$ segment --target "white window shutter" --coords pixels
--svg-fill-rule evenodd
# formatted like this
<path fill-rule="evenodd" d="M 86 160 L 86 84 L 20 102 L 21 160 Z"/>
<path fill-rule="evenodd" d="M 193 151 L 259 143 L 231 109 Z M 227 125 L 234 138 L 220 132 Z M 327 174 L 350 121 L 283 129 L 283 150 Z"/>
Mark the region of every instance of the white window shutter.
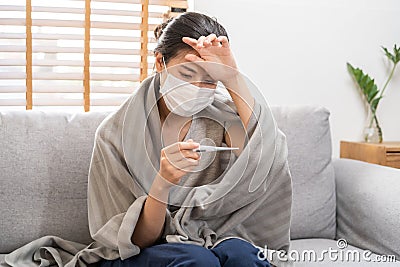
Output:
<path fill-rule="evenodd" d="M 186 0 L 61 0 L 54 1 L 48 0 L 15 0 L 11 2 L 0 0 L 0 109 L 63 109 L 84 111 L 116 108 L 135 90 L 143 79 L 152 72 L 154 62 L 153 53 L 155 42 L 153 31 L 155 27 L 169 16 L 175 16 L 170 7 L 188 9 Z"/>

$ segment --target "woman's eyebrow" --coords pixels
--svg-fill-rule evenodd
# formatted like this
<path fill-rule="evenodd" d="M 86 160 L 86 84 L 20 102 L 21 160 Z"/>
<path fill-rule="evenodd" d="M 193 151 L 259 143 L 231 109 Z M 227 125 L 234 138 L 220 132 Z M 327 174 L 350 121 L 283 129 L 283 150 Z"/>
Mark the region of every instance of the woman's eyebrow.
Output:
<path fill-rule="evenodd" d="M 181 66 L 184 68 L 189 71 L 193 73 L 197 73 L 195 70 L 187 66 Z"/>

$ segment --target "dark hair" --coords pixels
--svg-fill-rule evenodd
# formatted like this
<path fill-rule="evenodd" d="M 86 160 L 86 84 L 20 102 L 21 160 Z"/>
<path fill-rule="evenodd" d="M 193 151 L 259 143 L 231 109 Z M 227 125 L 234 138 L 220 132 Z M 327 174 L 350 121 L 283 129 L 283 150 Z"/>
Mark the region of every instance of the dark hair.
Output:
<path fill-rule="evenodd" d="M 182 37 L 190 37 L 196 39 L 200 38 L 202 36 L 207 36 L 213 33 L 219 36 L 224 35 L 229 39 L 226 31 L 224 27 L 218 23 L 216 18 L 212 18 L 204 14 L 193 12 L 186 12 L 175 18 L 171 18 L 156 27 L 154 31 L 155 38 L 157 39 L 157 45 L 153 53 L 159 52 L 163 55 L 166 63 L 180 51 L 184 49 L 189 50 L 193 48 L 182 41 Z"/>

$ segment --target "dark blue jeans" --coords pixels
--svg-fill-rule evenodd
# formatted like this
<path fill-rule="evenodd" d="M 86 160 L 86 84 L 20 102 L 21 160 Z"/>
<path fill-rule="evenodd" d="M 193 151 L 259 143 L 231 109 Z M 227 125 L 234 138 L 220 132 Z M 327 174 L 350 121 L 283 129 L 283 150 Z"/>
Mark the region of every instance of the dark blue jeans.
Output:
<path fill-rule="evenodd" d="M 103 267 L 143 267 L 147 266 L 156 267 L 178 267 L 199 266 L 212 267 L 216 266 L 235 267 L 270 267 L 268 260 L 261 260 L 257 257 L 259 250 L 249 242 L 236 238 L 230 238 L 220 243 L 212 249 L 208 249 L 198 245 L 178 243 L 166 243 L 154 245 L 143 249 L 139 254 L 124 260 L 119 259 L 113 260 L 104 260 L 100 262 L 98 266 Z"/>

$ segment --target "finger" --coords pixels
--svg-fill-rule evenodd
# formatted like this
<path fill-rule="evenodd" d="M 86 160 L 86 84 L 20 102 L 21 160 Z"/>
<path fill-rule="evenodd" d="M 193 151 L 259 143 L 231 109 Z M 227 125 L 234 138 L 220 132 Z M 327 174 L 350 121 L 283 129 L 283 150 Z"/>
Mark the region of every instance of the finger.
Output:
<path fill-rule="evenodd" d="M 213 45 L 212 44 L 212 42 L 218 37 L 214 34 L 211 34 L 207 36 L 204 41 L 203 44 L 205 47 Z"/>
<path fill-rule="evenodd" d="M 193 62 L 201 62 L 205 61 L 204 59 L 196 55 L 190 53 L 185 55 L 185 59 L 186 59 Z"/>
<path fill-rule="evenodd" d="M 182 155 L 181 157 L 180 153 L 169 153 L 165 155 L 165 158 L 167 158 L 168 162 L 173 165 L 176 163 L 174 162 L 178 162 L 182 160 Z"/>
<path fill-rule="evenodd" d="M 194 167 L 199 165 L 199 161 L 197 160 L 190 159 L 186 159 L 186 160 L 179 161 L 177 164 L 177 167 L 182 170 L 182 169 L 187 171 L 193 169 Z"/>
<path fill-rule="evenodd" d="M 220 42 L 216 37 L 212 42 L 212 45 L 215 46 L 219 47 L 222 46 Z"/>
<path fill-rule="evenodd" d="M 180 151 L 177 153 L 167 153 L 165 156 L 168 160 L 170 163 L 188 159 L 192 159 L 196 160 L 200 159 L 200 155 L 199 153 L 192 150 L 182 150 L 184 151 Z"/>
<path fill-rule="evenodd" d="M 190 46 L 194 49 L 198 48 L 197 47 L 197 40 L 193 38 L 189 37 L 184 37 L 183 36 L 182 41 Z"/>
<path fill-rule="evenodd" d="M 181 156 L 181 158 L 191 158 L 196 160 L 200 158 L 200 154 L 199 153 L 192 150 L 182 150 L 180 154 Z"/>
<path fill-rule="evenodd" d="M 165 157 L 170 165 L 177 169 L 179 169 L 186 166 L 197 165 L 198 165 L 199 158 L 195 158 L 185 157 L 181 154 L 177 153 L 178 154 L 169 154 L 165 156 Z"/>
<path fill-rule="evenodd" d="M 184 170 L 191 169 L 199 164 L 199 160 L 187 159 L 186 160 L 178 161 L 179 162 L 174 162 L 172 165 L 175 169 L 180 170 Z"/>
<path fill-rule="evenodd" d="M 219 36 L 217 39 L 220 43 L 221 41 L 222 47 L 227 48 L 229 47 L 229 42 L 226 36 Z"/>
<path fill-rule="evenodd" d="M 198 39 L 197 44 L 197 48 L 200 48 L 204 47 L 203 43 L 206 37 L 204 36 L 202 36 Z"/>
<path fill-rule="evenodd" d="M 178 150 L 180 151 L 185 149 L 189 149 L 191 150 L 199 147 L 199 143 L 193 142 L 177 142 Z"/>
<path fill-rule="evenodd" d="M 170 154 L 179 152 L 182 149 L 193 149 L 198 147 L 199 145 L 199 143 L 193 142 L 176 142 L 164 148 L 163 149 L 165 154 L 169 153 Z"/>
<path fill-rule="evenodd" d="M 211 34 L 209 34 L 206 39 L 211 42 L 212 41 L 215 39 L 217 39 L 217 36 L 213 33 Z"/>

